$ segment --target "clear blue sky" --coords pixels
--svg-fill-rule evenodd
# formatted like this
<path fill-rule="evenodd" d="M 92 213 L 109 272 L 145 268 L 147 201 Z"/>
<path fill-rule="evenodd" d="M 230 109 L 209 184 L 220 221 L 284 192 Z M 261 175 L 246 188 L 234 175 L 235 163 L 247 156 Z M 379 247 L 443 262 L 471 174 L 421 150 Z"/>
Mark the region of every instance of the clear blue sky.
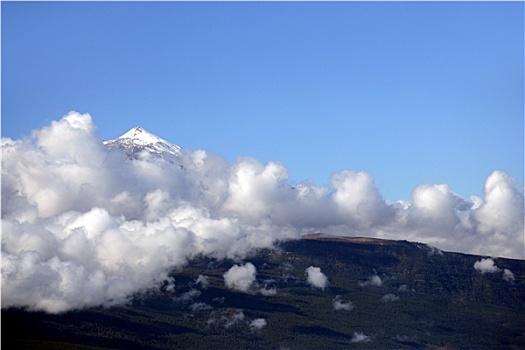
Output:
<path fill-rule="evenodd" d="M 461 196 L 481 195 L 485 179 L 494 169 L 502 170 L 524 182 L 524 2 L 394 2 L 390 3 L 360 2 L 156 2 L 2 2 L 2 136 L 20 138 L 73 110 L 92 114 L 102 139 L 111 139 L 138 125 L 185 148 L 213 151 L 233 162 L 237 156 L 252 156 L 263 162 L 276 159 L 287 166 L 292 183 L 310 179 L 318 185 L 327 185 L 332 172 L 344 169 L 363 170 L 372 175 L 386 200 L 410 199 L 411 190 L 420 183 L 446 183 Z"/>

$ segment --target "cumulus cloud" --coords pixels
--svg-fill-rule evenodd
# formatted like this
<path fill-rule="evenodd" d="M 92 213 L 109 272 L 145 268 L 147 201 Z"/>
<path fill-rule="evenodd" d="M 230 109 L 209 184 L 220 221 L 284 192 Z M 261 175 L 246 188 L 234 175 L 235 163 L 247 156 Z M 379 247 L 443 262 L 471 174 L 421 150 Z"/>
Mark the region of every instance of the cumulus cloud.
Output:
<path fill-rule="evenodd" d="M 238 290 L 244 292 L 248 292 L 253 286 L 256 280 L 257 271 L 255 267 L 252 263 L 249 262 L 244 265 L 234 265 L 223 275 L 226 286 L 232 289 Z"/>
<path fill-rule="evenodd" d="M 383 224 L 392 219 L 395 213 L 394 209 L 387 204 L 380 194 L 374 184 L 371 176 L 364 172 L 356 172 L 348 170 L 341 171 L 343 172 L 335 173 L 332 177 L 332 185 L 334 189 L 333 199 L 337 206 L 338 210 L 342 213 L 344 220 L 353 225 L 357 225 L 366 228 Z"/>
<path fill-rule="evenodd" d="M 481 204 L 472 213 L 472 221 L 480 240 L 477 249 L 481 254 L 512 257 L 523 259 L 524 233 L 524 204 L 523 185 L 519 191 L 515 186 L 517 180 L 501 171 L 494 171 L 487 179 L 484 188 L 485 200 L 476 199 Z"/>
<path fill-rule="evenodd" d="M 305 270 L 305 272 L 307 276 L 307 281 L 312 287 L 323 289 L 327 287 L 328 283 L 328 278 L 322 273 L 320 268 L 311 266 Z"/>
<path fill-rule="evenodd" d="M 411 209 L 408 214 L 409 225 L 428 230 L 440 229 L 448 231 L 452 231 L 456 225 L 461 221 L 456 213 L 456 207 L 461 204 L 461 199 L 450 191 L 448 185 L 444 184 L 438 185 L 419 185 L 412 192 L 413 200 Z"/>
<path fill-rule="evenodd" d="M 337 295 L 333 300 L 332 302 L 334 310 L 338 311 L 341 310 L 350 311 L 354 309 L 355 307 L 351 301 L 350 303 L 350 301 L 346 303 L 342 301 L 342 297 L 339 295 Z"/>
<path fill-rule="evenodd" d="M 474 268 L 482 273 L 495 273 L 500 271 L 500 270 L 495 264 L 494 260 L 493 260 L 489 258 L 485 259 L 481 259 L 480 261 L 476 261 L 474 264 Z"/>
<path fill-rule="evenodd" d="M 253 158 L 242 158 L 231 164 L 219 156 L 202 150 L 181 150 L 178 159 L 183 168 L 154 154 L 144 152 L 130 160 L 122 151 L 106 149 L 96 133 L 96 126 L 89 114 L 71 113 L 22 139 L 2 138 L 2 207 L 2 306 L 58 312 L 98 305 L 109 305 L 126 302 L 133 294 L 156 286 L 166 280 L 170 269 L 183 266 L 189 258 L 202 254 L 217 258 L 243 258 L 254 249 L 271 247 L 276 241 L 299 238 L 302 233 L 321 232 L 334 235 L 366 235 L 379 238 L 412 240 L 431 244 L 441 249 L 484 255 L 524 259 L 523 187 L 517 187 L 517 180 L 500 171 L 495 171 L 487 177 L 484 187 L 484 198 L 472 197 L 464 200 L 444 184 L 424 184 L 416 186 L 412 194 L 412 201 L 392 203 L 382 197 L 369 173 L 346 170 L 333 173 L 330 186 L 319 187 L 308 183 L 290 185 L 286 167 L 277 161 L 264 164 Z"/>

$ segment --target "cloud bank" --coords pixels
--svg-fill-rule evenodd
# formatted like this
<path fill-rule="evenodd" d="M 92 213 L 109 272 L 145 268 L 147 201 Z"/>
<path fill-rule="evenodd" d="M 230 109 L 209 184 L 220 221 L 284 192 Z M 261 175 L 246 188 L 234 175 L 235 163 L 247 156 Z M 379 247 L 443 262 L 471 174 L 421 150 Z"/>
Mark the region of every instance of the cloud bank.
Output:
<path fill-rule="evenodd" d="M 126 302 L 134 293 L 153 287 L 165 280 L 170 269 L 184 265 L 191 257 L 202 254 L 219 258 L 241 258 L 254 249 L 272 246 L 276 241 L 300 238 L 300 234 L 320 232 L 335 235 L 354 235 L 425 242 L 441 249 L 491 256 L 501 256 L 523 259 L 523 187 L 517 188 L 515 179 L 500 171 L 495 171 L 487 177 L 483 197 L 460 198 L 445 184 L 423 184 L 415 187 L 411 202 L 389 202 L 382 197 L 369 173 L 344 170 L 333 174 L 330 186 L 320 187 L 310 184 L 290 185 L 286 167 L 278 162 L 263 164 L 252 158 L 240 158 L 232 165 L 217 155 L 201 150 L 180 150 L 182 168 L 145 151 L 131 161 L 119 150 L 107 150 L 96 134 L 96 127 L 90 115 L 71 112 L 22 140 L 2 139 L 2 307 L 22 307 L 56 313 L 85 307 Z"/>

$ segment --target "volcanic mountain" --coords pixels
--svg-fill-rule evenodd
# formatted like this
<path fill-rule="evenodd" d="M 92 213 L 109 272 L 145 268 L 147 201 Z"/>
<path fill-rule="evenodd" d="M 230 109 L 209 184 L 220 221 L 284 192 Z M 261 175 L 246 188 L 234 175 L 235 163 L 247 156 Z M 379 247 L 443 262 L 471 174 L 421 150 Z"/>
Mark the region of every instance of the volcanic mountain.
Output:
<path fill-rule="evenodd" d="M 138 126 L 131 129 L 127 132 L 116 139 L 103 141 L 103 143 L 107 149 L 114 150 L 114 149 L 123 151 L 130 159 L 135 159 L 139 158 L 142 152 L 148 152 L 164 159 L 172 163 L 180 163 L 180 155 L 182 148 L 179 146 L 169 142 L 145 130 L 143 127 Z"/>
<path fill-rule="evenodd" d="M 17 309 L 2 309 L 2 349 L 330 349 L 525 349 L 525 260 L 486 257 L 441 251 L 420 243 L 369 238 L 341 237 L 313 234 L 300 239 L 277 243 L 273 248 L 255 249 L 242 260 L 195 255 L 186 264 L 167 272 L 165 281 L 131 297 L 127 304 L 110 307 L 94 307 L 54 315 Z M 107 149 L 124 152 L 130 159 L 140 159 L 146 152 L 175 164 L 181 164 L 181 148 L 149 133 L 137 126 L 115 140 L 103 141 Z M 228 277 L 233 275 L 238 283 L 228 283 Z"/>

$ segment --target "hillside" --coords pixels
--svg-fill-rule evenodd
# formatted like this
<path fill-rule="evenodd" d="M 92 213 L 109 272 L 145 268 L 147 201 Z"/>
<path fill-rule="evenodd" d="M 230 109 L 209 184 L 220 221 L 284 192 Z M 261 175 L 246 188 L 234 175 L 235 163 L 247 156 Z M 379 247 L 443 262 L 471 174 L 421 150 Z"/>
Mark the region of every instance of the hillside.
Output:
<path fill-rule="evenodd" d="M 161 286 L 136 296 L 125 306 L 101 307 L 55 315 L 11 309 L 2 311 L 2 348 L 75 349 L 107 348 L 192 349 L 329 349 L 363 348 L 374 349 L 524 349 L 525 342 L 525 260 L 494 259 L 497 268 L 493 273 L 477 271 L 473 265 L 484 257 L 456 253 L 442 252 L 422 244 L 399 241 L 351 238 L 333 238 L 314 234 L 301 240 L 280 243 L 276 248 L 256 251 L 243 261 L 217 260 L 206 257 L 196 257 L 185 267 L 169 274 L 175 280 L 168 280 Z M 223 275 L 234 265 L 242 266 L 250 261 L 256 269 L 256 279 L 244 292 L 226 287 Z M 305 271 L 309 266 L 318 267 L 329 283 L 323 288 L 315 288 L 307 282 Z M 509 278 L 505 271 L 511 271 L 514 278 Z"/>

